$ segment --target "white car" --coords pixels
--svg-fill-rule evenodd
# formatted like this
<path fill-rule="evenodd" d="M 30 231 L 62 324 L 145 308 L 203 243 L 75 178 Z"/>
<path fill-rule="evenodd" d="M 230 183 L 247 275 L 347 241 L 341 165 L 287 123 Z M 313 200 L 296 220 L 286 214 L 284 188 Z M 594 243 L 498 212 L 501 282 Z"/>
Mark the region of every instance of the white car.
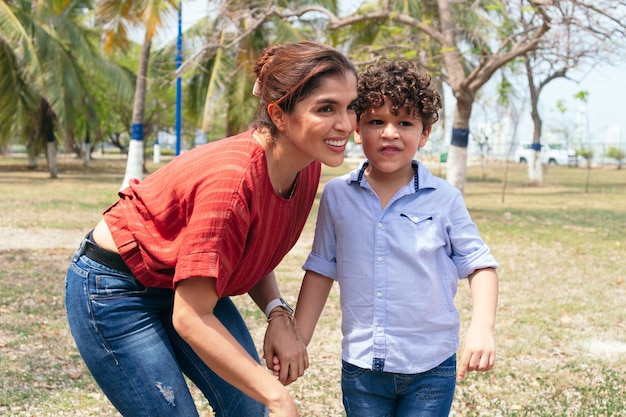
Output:
<path fill-rule="evenodd" d="M 550 145 L 546 144 L 542 144 L 541 147 L 540 156 L 542 164 L 557 165 L 578 166 L 578 158 L 574 150 L 561 144 L 554 144 Z M 531 144 L 525 144 L 517 146 L 514 157 L 516 162 L 525 163 L 532 160 L 534 151 Z"/>

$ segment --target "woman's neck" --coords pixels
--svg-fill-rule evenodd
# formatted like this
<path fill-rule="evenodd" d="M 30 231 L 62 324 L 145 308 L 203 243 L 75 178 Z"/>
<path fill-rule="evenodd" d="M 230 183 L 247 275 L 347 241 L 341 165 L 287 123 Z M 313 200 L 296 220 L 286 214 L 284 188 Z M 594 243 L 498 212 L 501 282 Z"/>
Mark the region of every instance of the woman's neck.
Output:
<path fill-rule="evenodd" d="M 289 149 L 285 145 L 287 141 L 282 141 L 272 138 L 269 132 L 265 133 L 263 132 L 255 131 L 253 135 L 257 141 L 265 150 L 267 169 L 268 167 L 268 175 L 275 192 L 284 198 L 290 198 L 293 194 L 298 174 L 302 168 L 294 163 L 297 158 L 291 156 Z"/>

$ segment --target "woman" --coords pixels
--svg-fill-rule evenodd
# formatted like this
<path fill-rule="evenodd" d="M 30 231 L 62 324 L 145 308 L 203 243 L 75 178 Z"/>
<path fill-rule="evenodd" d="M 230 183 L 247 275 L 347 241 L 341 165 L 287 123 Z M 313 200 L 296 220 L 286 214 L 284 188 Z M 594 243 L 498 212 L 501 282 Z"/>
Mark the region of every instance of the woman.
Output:
<path fill-rule="evenodd" d="M 254 65 L 257 79 L 253 93 L 261 98 L 261 112 L 250 131 L 199 147 L 178 157 L 140 182 L 133 180 L 82 243 L 71 262 L 66 281 L 66 307 L 71 331 L 81 354 L 93 376 L 115 407 L 125 416 L 193 416 L 198 414 L 182 374 L 187 375 L 206 396 L 217 416 L 264 416 L 297 416 L 297 406 L 284 386 L 301 376 L 308 365 L 306 350 L 295 329 L 292 312 L 280 296 L 273 270 L 299 237 L 317 193 L 322 163 L 336 167 L 342 163 L 345 145 L 357 122 L 352 106 L 356 96 L 356 71 L 352 64 L 337 50 L 312 41 L 269 46 Z M 282 364 L 278 378 L 261 366 L 249 331 L 229 297 L 247 292 L 268 317 L 264 356 Z"/>

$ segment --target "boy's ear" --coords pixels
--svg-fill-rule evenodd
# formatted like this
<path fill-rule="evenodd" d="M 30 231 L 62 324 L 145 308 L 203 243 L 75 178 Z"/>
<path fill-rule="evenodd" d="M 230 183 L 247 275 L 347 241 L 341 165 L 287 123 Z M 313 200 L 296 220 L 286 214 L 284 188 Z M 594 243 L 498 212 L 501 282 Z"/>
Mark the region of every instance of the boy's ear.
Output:
<path fill-rule="evenodd" d="M 280 132 L 284 131 L 287 123 L 287 115 L 279 105 L 275 103 L 271 103 L 267 105 L 267 111 L 274 124 Z"/>
<path fill-rule="evenodd" d="M 357 144 L 362 144 L 361 136 L 359 131 L 358 126 L 353 133 L 354 141 Z"/>
<path fill-rule="evenodd" d="M 429 138 L 429 136 L 432 130 L 432 126 L 427 126 L 429 127 L 424 128 L 419 142 L 419 147 L 421 148 L 425 146 Z"/>

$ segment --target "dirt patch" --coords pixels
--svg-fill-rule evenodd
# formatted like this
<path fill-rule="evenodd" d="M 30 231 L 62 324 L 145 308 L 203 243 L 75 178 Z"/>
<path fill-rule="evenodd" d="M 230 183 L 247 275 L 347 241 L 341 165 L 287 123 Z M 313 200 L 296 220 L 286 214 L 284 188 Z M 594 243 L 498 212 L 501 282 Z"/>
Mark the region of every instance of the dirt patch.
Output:
<path fill-rule="evenodd" d="M 86 233 L 84 230 L 71 230 L 40 228 L 30 228 L 26 229 L 22 228 L 4 227 L 0 227 L 0 251 L 14 249 L 41 249 L 64 248 L 77 248 Z"/>

